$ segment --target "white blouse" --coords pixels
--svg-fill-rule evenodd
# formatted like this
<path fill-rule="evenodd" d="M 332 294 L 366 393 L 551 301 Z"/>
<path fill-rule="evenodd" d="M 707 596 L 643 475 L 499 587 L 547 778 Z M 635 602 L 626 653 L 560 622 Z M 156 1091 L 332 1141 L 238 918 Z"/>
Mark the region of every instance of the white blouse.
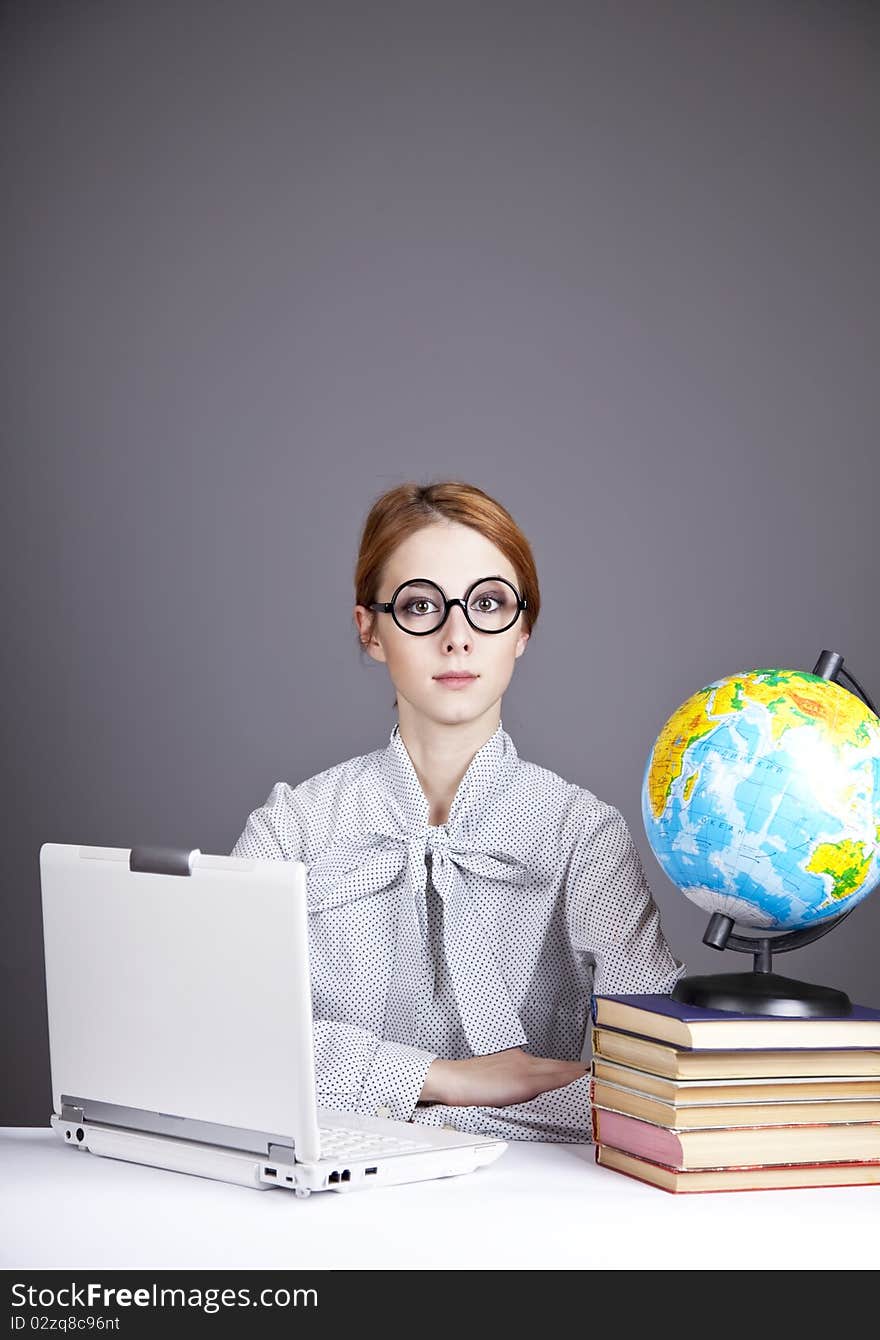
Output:
<path fill-rule="evenodd" d="M 591 1141 L 588 1075 L 524 1103 L 499 1108 L 417 1103 L 429 1065 L 435 1058 L 458 1059 L 518 1046 L 538 1056 L 578 1060 L 584 1047 L 591 993 L 668 992 L 686 969 L 670 952 L 634 841 L 619 810 L 552 772 L 519 758 L 513 742 L 501 725 L 470 761 L 442 827 L 428 824 L 429 805 L 396 724 L 386 747 L 340 763 L 294 786 L 278 781 L 262 806 L 251 813 L 231 855 L 302 861 L 306 864 L 318 1103 L 332 1109 L 371 1113 L 518 1140 Z"/>

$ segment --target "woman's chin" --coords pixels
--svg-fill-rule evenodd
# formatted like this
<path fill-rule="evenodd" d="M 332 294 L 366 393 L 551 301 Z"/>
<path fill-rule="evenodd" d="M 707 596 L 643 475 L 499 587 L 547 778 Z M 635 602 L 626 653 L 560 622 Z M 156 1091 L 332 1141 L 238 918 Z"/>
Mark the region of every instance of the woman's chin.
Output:
<path fill-rule="evenodd" d="M 478 721 L 485 713 L 488 706 L 484 703 L 478 703 L 468 695 L 449 694 L 447 700 L 440 702 L 434 701 L 426 711 L 425 715 L 442 724 L 456 725 Z"/>

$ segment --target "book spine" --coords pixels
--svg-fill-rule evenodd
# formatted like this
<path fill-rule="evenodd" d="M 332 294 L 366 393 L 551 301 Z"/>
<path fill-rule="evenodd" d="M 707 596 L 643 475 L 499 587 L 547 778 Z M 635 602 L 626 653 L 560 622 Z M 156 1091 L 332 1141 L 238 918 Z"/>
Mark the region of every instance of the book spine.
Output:
<path fill-rule="evenodd" d="M 684 1168 L 684 1152 L 677 1133 L 666 1127 L 608 1109 L 592 1106 L 594 1137 L 596 1141 L 670 1167 Z"/>

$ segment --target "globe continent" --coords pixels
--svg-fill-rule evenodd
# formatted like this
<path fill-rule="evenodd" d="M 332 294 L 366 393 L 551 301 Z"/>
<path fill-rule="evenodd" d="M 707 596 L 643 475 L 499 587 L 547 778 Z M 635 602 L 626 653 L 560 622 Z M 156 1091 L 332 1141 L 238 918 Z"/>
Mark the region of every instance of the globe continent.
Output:
<path fill-rule="evenodd" d="M 715 681 L 688 698 L 668 719 L 651 750 L 643 780 L 641 802 L 646 836 L 658 861 L 672 882 L 707 913 L 719 912 L 754 928 L 791 930 L 814 926 L 842 914 L 868 895 L 880 880 L 880 720 L 860 699 L 835 682 L 795 669 L 752 669 Z"/>

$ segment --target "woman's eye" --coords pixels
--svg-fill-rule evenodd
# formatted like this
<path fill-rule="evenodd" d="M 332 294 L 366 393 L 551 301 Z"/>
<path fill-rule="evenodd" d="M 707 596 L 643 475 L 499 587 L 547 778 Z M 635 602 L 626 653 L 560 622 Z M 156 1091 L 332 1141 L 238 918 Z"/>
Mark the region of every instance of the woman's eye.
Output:
<path fill-rule="evenodd" d="M 475 603 L 476 607 L 482 612 L 492 612 L 492 605 L 497 606 L 500 602 L 496 597 L 488 596 L 480 596 Z"/>

